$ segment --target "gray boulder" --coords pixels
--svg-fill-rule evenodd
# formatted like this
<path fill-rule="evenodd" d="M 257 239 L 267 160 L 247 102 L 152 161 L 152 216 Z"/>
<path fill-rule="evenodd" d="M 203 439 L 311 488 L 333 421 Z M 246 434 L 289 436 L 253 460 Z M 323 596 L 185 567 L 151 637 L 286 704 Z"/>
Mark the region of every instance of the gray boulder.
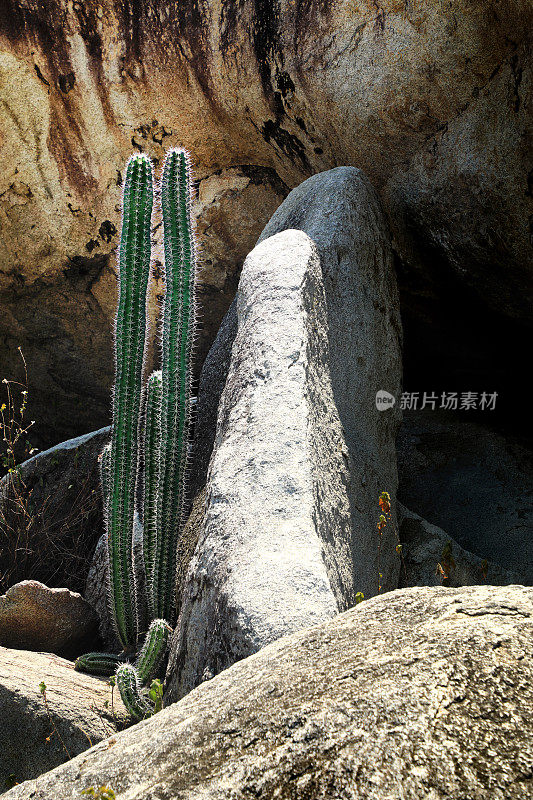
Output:
<path fill-rule="evenodd" d="M 531 585 L 533 581 L 533 465 L 530 452 L 511 437 L 505 437 L 479 424 L 458 419 L 455 412 L 424 411 L 406 411 L 398 438 L 399 498 L 404 505 L 415 511 L 430 523 L 441 528 L 463 548 L 519 576 L 519 583 Z"/>
<path fill-rule="evenodd" d="M 398 503 L 399 531 L 403 557 L 399 584 L 399 588 L 418 586 L 444 585 L 450 587 L 484 584 L 493 585 L 504 585 L 520 583 L 520 576 L 466 550 L 444 531 L 430 523 Z"/>
<path fill-rule="evenodd" d="M 0 646 L 35 651 L 45 651 L 67 657 L 75 657 L 87 649 L 94 649 L 98 636 L 97 632 L 98 620 L 95 612 L 82 596 L 65 588 L 50 588 L 36 581 L 24 581 L 11 587 L 4 595 L 0 596 Z"/>
<path fill-rule="evenodd" d="M 109 437 L 110 428 L 104 428 L 85 435 L 63 442 L 31 458 L 20 465 L 19 476 L 9 475 L 0 480 L 0 593 L 6 591 L 12 584 L 29 579 L 36 580 L 52 587 L 67 587 L 74 591 L 83 592 L 91 558 L 97 542 L 103 531 L 102 507 L 98 463 L 98 458 Z"/>
<path fill-rule="evenodd" d="M 339 168 L 311 178 L 291 193 L 263 232 L 259 244 L 245 262 L 236 302 L 224 322 L 214 348 L 232 356 L 221 360 L 218 373 L 211 359 L 208 366 L 213 392 L 200 391 L 198 426 L 200 434 L 192 486 L 200 484 L 211 437 L 215 440 L 208 475 L 204 526 L 182 590 L 183 602 L 169 668 L 170 696 L 176 699 L 201 681 L 285 634 L 320 621 L 353 604 L 357 590 L 369 596 L 378 591 L 378 495 L 386 489 L 394 499 L 397 484 L 394 443 L 399 416 L 396 408 L 382 413 L 376 409 L 375 396 L 381 388 L 397 396 L 400 377 L 400 329 L 390 243 L 377 198 L 366 178 L 355 168 Z M 399 560 L 388 539 L 394 535 L 387 529 L 380 564 L 384 591 L 397 586 Z M 223 384 L 215 436 L 213 397 Z"/>
<path fill-rule="evenodd" d="M 111 703 L 111 689 L 106 680 L 75 672 L 72 663 L 50 653 L 37 653 L 0 648 L 0 792 L 12 785 L 13 781 L 23 781 L 50 770 L 125 727 L 128 722 L 128 716 L 116 690 Z M 40 691 L 41 681 L 46 685 L 46 702 Z"/>
<path fill-rule="evenodd" d="M 11 789 L 5 800 L 79 800 L 82 790 L 107 784 L 118 797 L 220 800 L 341 798 L 345 800 L 463 800 L 524 800 L 531 798 L 533 751 L 533 589 L 519 586 L 485 587 L 454 589 L 432 587 L 399 590 L 365 601 L 334 619 L 283 638 L 196 688 L 179 702 L 47 774 Z"/>

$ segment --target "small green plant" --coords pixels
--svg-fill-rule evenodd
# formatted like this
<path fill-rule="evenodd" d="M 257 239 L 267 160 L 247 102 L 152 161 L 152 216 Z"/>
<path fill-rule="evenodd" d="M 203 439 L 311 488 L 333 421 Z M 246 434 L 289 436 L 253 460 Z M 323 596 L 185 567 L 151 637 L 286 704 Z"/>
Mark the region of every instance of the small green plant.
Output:
<path fill-rule="evenodd" d="M 4 572 L 0 572 L 0 592 L 8 588 L 13 577 L 25 571 L 28 556 L 31 551 L 30 541 L 33 518 L 31 503 L 25 491 L 26 487 L 20 477 L 19 463 L 36 452 L 28 440 L 27 435 L 34 422 L 26 422 L 28 395 L 28 387 L 26 363 L 20 346 L 18 350 L 23 363 L 25 377 L 23 382 L 13 381 L 3 378 L 2 383 L 5 388 L 5 402 L 0 403 L 0 432 L 2 440 L 0 450 L 1 465 L 6 476 L 0 512 L 0 549 L 3 555 Z"/>
<path fill-rule="evenodd" d="M 104 785 L 97 788 L 92 786 L 82 790 L 81 794 L 90 796 L 96 800 L 115 800 L 116 795 L 113 789 Z"/>
<path fill-rule="evenodd" d="M 400 557 L 402 565 L 406 575 L 407 571 L 403 555 L 403 551 L 398 532 L 392 518 L 391 501 L 390 494 L 384 490 L 379 497 L 379 504 L 381 511 L 377 527 L 379 533 L 378 556 L 378 595 L 382 591 L 382 574 L 380 571 L 380 562 L 382 543 L 382 537 L 385 527 L 390 524 L 397 539 L 397 543 L 395 548 L 396 552 Z"/>
<path fill-rule="evenodd" d="M 443 586 L 449 586 L 451 574 L 456 568 L 456 564 L 452 552 L 452 541 L 447 541 L 443 549 L 441 555 L 441 559 L 439 563 L 437 563 L 435 574 Z"/>
<path fill-rule="evenodd" d="M 119 300 L 115 332 L 116 377 L 113 395 L 112 439 L 102 453 L 100 463 L 108 550 L 109 604 L 113 622 L 124 653 L 114 657 L 92 653 L 77 659 L 76 669 L 102 674 L 116 668 L 116 682 L 125 706 L 134 718 L 143 719 L 161 708 L 157 685 L 147 689 L 162 667 L 176 615 L 175 595 L 177 543 L 184 522 L 185 488 L 191 418 L 190 384 L 195 317 L 196 257 L 191 211 L 191 175 L 189 155 L 182 148 L 168 151 L 162 172 L 161 199 L 165 261 L 165 292 L 162 331 L 162 369 L 152 373 L 143 392 L 142 384 L 146 330 L 146 304 L 151 252 L 151 221 L 154 196 L 151 161 L 144 154 L 132 156 L 127 165 L 123 197 L 123 217 L 119 256 Z M 143 557 L 150 628 L 139 652 L 139 640 L 141 624 L 133 556 L 133 531 L 140 463 L 144 465 L 144 496 L 140 513 L 143 525 Z M 137 654 L 134 664 L 129 660 Z"/>
<path fill-rule="evenodd" d="M 357 605 L 364 601 L 364 593 L 360 592 L 357 592 L 355 599 L 355 605 Z"/>
<path fill-rule="evenodd" d="M 2 437 L 2 447 L 0 451 L 2 466 L 5 472 L 13 477 L 17 475 L 19 463 L 37 452 L 27 438 L 28 431 L 35 425 L 35 421 L 26 422 L 26 418 L 28 398 L 28 383 L 26 362 L 20 345 L 18 351 L 23 362 L 24 376 L 24 382 L 13 381 L 5 378 L 1 381 L 5 387 L 6 395 L 5 402 L 0 403 L 0 433 Z"/>
<path fill-rule="evenodd" d="M 5 783 L 6 791 L 14 787 L 15 786 L 19 783 L 16 779 L 16 777 L 14 773 L 10 773 L 5 780 Z"/>
<path fill-rule="evenodd" d="M 39 689 L 44 701 L 45 707 L 47 714 L 52 730 L 50 734 L 46 737 L 46 741 L 50 743 L 53 733 L 55 732 L 63 748 L 66 753 L 69 760 L 72 759 L 68 749 L 65 744 L 54 722 L 48 705 L 47 694 L 46 695 L 47 689 L 46 685 L 43 680 L 39 685 Z M 90 746 L 92 746 L 92 743 L 89 738 Z"/>
<path fill-rule="evenodd" d="M 149 696 L 152 701 L 154 705 L 154 713 L 156 713 L 162 709 L 163 701 L 163 685 L 159 679 L 154 679 L 151 684 L 149 692 Z"/>

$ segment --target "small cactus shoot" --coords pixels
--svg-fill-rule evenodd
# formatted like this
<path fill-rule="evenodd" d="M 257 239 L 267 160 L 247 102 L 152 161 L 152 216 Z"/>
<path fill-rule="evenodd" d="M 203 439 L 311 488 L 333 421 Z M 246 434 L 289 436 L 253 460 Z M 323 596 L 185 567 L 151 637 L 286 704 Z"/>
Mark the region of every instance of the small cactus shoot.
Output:
<path fill-rule="evenodd" d="M 157 619 L 152 621 L 137 659 L 135 666 L 141 684 L 146 685 L 152 678 L 156 677 L 165 655 L 167 649 L 172 628 L 168 623 L 161 619 Z"/>
<path fill-rule="evenodd" d="M 74 665 L 75 671 L 87 672 L 96 675 L 109 676 L 114 674 L 121 661 L 121 657 L 117 655 L 105 653 L 91 652 L 77 658 Z"/>
<path fill-rule="evenodd" d="M 137 720 L 141 720 L 149 716 L 153 713 L 154 709 L 147 698 L 143 696 L 137 672 L 131 664 L 127 663 L 119 666 L 116 672 L 116 684 L 119 689 L 121 698 L 128 712 Z"/>

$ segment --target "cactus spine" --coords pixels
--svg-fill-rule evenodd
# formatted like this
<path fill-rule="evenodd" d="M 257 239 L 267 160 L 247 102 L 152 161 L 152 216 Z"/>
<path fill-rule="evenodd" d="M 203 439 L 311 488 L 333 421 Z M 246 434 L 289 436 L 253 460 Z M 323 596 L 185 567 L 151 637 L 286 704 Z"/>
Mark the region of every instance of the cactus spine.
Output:
<path fill-rule="evenodd" d="M 120 250 L 120 293 L 116 330 L 116 383 L 114 392 L 112 440 L 101 455 L 101 474 L 108 542 L 108 561 L 112 618 L 126 654 L 135 651 L 138 632 L 137 603 L 133 557 L 133 525 L 140 439 L 144 448 L 143 553 L 149 616 L 152 621 L 135 664 L 122 663 L 122 656 L 91 653 L 77 659 L 76 669 L 109 675 L 109 667 L 117 663 L 116 682 L 125 706 L 137 720 L 152 714 L 159 701 L 152 703 L 143 688 L 159 671 L 166 653 L 175 617 L 176 554 L 178 539 L 184 520 L 185 483 L 191 420 L 190 406 L 191 356 L 194 333 L 196 260 L 191 211 L 191 184 L 189 155 L 183 149 L 173 149 L 166 156 L 162 179 L 162 201 L 166 286 L 163 318 L 162 369 L 150 375 L 145 393 L 144 436 L 140 437 L 139 428 L 146 317 L 146 299 L 150 253 L 150 226 L 153 198 L 151 165 L 147 156 L 133 156 L 128 163 L 124 192 L 124 213 Z"/>

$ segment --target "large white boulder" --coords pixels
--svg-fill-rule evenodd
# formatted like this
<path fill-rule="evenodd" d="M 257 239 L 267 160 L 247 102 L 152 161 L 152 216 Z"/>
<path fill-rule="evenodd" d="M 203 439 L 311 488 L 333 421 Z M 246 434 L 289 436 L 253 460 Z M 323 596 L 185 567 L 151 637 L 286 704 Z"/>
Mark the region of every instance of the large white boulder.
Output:
<path fill-rule="evenodd" d="M 328 618 L 352 605 L 359 590 L 367 596 L 377 593 L 380 571 L 383 591 L 397 587 L 399 563 L 392 526 L 386 529 L 379 555 L 378 496 L 385 489 L 394 499 L 397 483 L 394 440 L 399 418 L 397 407 L 382 412 L 376 408 L 376 393 L 381 389 L 398 396 L 400 377 L 400 325 L 390 242 L 377 197 L 363 174 L 355 168 L 339 168 L 311 178 L 288 196 L 265 230 L 258 245 L 245 262 L 236 301 L 224 321 L 219 338 L 231 352 L 213 383 L 224 387 L 218 408 L 218 422 L 206 420 L 200 403 L 199 426 L 210 425 L 214 443 L 207 481 L 205 516 L 198 544 L 183 586 L 181 610 L 169 667 L 169 697 L 178 698 L 203 680 L 281 636 Z"/>

